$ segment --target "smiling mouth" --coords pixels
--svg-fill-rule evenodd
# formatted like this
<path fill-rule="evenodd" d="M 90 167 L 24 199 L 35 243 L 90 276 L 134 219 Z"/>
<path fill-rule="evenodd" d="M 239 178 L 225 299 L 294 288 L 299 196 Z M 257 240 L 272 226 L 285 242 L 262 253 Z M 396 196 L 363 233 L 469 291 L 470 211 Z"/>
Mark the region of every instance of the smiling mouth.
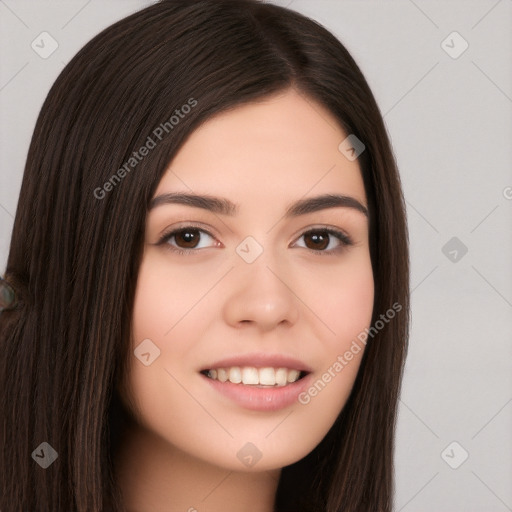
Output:
<path fill-rule="evenodd" d="M 223 383 L 227 382 L 244 385 L 258 387 L 283 387 L 298 381 L 305 377 L 309 372 L 293 369 L 281 367 L 277 368 L 269 367 L 255 368 L 257 367 L 244 367 L 235 366 L 227 368 L 204 369 L 200 373 L 211 379 L 219 381 Z"/>

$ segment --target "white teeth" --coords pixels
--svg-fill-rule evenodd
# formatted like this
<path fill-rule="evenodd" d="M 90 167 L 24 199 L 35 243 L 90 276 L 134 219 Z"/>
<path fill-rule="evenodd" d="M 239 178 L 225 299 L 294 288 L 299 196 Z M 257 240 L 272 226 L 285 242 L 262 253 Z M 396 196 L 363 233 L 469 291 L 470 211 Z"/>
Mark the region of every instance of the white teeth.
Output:
<path fill-rule="evenodd" d="M 274 368 L 261 368 L 259 371 L 259 383 L 263 385 L 275 385 L 276 383 L 275 376 L 275 372 Z"/>
<path fill-rule="evenodd" d="M 231 367 L 228 374 L 229 376 L 229 381 L 233 383 L 240 383 L 242 380 L 240 367 Z"/>
<path fill-rule="evenodd" d="M 221 368 L 217 370 L 210 370 L 210 377 L 215 379 L 216 377 L 219 381 L 223 382 L 226 382 L 228 379 L 228 374 L 226 370 L 222 368 Z M 214 377 L 212 372 L 216 372 L 218 376 Z"/>
<path fill-rule="evenodd" d="M 222 382 L 229 381 L 236 384 L 242 383 L 245 385 L 281 386 L 283 386 L 298 380 L 300 376 L 300 371 L 295 369 L 280 368 L 264 367 L 266 368 L 244 367 L 232 367 L 228 368 L 222 368 L 212 369 L 208 371 L 208 376 L 213 379 Z"/>
<path fill-rule="evenodd" d="M 276 372 L 275 376 L 276 384 L 280 386 L 282 386 L 286 385 L 287 381 L 287 370 L 284 368 L 279 368 Z"/>
<path fill-rule="evenodd" d="M 287 382 L 291 383 L 297 381 L 300 375 L 300 372 L 297 370 L 289 370 L 288 373 L 287 378 Z"/>
<path fill-rule="evenodd" d="M 258 371 L 256 368 L 250 367 L 244 367 L 242 370 L 242 380 L 243 384 L 250 385 L 255 385 L 259 384 L 259 376 Z"/>

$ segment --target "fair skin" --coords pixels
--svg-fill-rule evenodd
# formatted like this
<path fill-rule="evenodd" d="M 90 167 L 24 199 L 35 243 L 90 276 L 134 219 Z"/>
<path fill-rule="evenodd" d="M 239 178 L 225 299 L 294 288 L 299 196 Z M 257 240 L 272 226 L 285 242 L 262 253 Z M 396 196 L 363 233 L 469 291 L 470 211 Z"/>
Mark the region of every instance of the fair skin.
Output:
<path fill-rule="evenodd" d="M 133 317 L 132 353 L 147 338 L 146 353 L 159 349 L 161 354 L 147 366 L 134 356 L 120 392 L 125 406 L 136 420 L 128 427 L 116 465 L 127 512 L 212 512 L 272 512 L 281 469 L 310 453 L 327 433 L 346 402 L 363 356 L 361 350 L 307 404 L 297 401 L 276 410 L 251 410 L 219 392 L 200 371 L 227 357 L 256 353 L 283 354 L 304 362 L 311 371 L 307 377 L 314 384 L 350 346 L 359 333 L 371 324 L 374 288 L 368 237 L 368 217 L 354 207 L 333 206 L 301 215 L 285 216 L 286 209 L 294 202 L 327 194 L 350 196 L 367 208 L 365 191 L 358 162 L 347 159 L 337 147 L 347 137 L 328 109 L 292 89 L 214 116 L 192 133 L 175 157 L 157 187 L 155 197 L 174 192 L 222 197 L 238 205 L 237 213 L 229 215 L 183 204 L 160 202 L 148 211 L 144 254 L 138 278 Z M 249 264 L 236 249 L 250 235 L 263 251 Z M 189 238 L 173 236 L 158 244 L 163 235 L 194 224 Z M 238 454 L 242 448 L 261 457 L 252 465 L 244 464 Z M 342 231 L 353 243 L 346 246 L 335 236 L 323 233 L 321 228 Z M 256 252 L 258 246 L 242 244 L 248 254 Z M 188 255 L 172 251 L 190 248 Z M 197 245 L 186 243 L 192 235 Z"/>

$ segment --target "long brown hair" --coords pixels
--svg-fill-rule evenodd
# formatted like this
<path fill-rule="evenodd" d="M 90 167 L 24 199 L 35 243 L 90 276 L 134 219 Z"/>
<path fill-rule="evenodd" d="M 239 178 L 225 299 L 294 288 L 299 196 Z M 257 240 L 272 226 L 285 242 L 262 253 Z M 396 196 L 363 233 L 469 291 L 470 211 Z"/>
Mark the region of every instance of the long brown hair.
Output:
<path fill-rule="evenodd" d="M 0 459 L 5 466 L 0 475 L 0 509 L 4 511 L 122 511 L 122 499 L 113 473 L 113 457 L 123 424 L 116 387 L 130 357 L 130 326 L 138 270 L 141 260 L 147 206 L 165 169 L 188 136 L 212 115 L 292 87 L 328 107 L 347 134 L 354 134 L 366 147 L 359 157 L 370 213 L 370 252 L 376 288 L 372 324 L 396 302 L 403 309 L 369 341 L 350 398 L 326 437 L 306 458 L 283 469 L 276 499 L 276 511 L 391 512 L 393 491 L 393 445 L 398 397 L 409 330 L 409 263 L 405 209 L 398 172 L 381 114 L 361 71 L 343 45 L 321 25 L 294 11 L 254 0 L 162 0 L 108 27 L 83 47 L 62 72 L 50 91 L 38 117 L 27 158 L 5 276 L 19 294 L 19 307 L 0 314 Z M 119 172 L 160 125 L 165 134 L 143 159 Z M 30 454 L 45 441 L 59 454 L 47 469 L 41 468 Z M 192 100 L 196 103 L 178 123 L 168 122 L 175 111 Z"/>

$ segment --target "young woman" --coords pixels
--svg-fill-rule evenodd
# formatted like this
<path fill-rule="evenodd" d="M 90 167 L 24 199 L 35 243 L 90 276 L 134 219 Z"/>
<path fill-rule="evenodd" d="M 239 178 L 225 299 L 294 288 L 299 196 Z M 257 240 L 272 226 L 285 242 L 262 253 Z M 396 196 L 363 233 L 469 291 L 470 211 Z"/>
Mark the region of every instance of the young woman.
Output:
<path fill-rule="evenodd" d="M 381 115 L 363 75 L 342 44 L 319 24 L 293 11 L 254 0 L 164 0 L 112 25 L 89 42 L 60 74 L 41 109 L 28 155 L 2 288 L 0 372 L 1 475 L 0 511 L 119 511 L 388 512 L 392 511 L 394 425 L 409 325 L 409 267 L 405 210 L 398 173 Z"/>

